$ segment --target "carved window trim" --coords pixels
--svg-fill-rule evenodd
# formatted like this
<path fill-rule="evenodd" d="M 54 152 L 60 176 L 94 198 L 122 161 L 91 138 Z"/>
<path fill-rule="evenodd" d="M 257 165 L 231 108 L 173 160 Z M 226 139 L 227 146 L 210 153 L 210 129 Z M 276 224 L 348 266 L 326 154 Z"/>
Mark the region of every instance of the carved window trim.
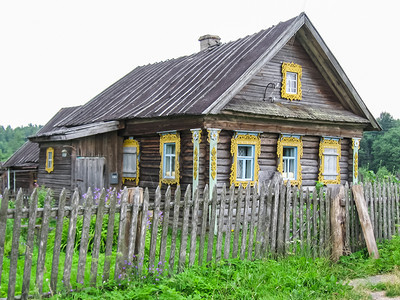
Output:
<path fill-rule="evenodd" d="M 232 137 L 231 142 L 231 154 L 233 157 L 233 161 L 231 169 L 230 182 L 231 185 L 239 186 L 241 184 L 245 189 L 250 183 L 250 186 L 255 186 L 253 185 L 258 184 L 260 167 L 259 166 L 258 159 L 261 153 L 261 141 L 258 133 L 236 133 L 234 137 Z M 238 147 L 243 145 L 250 145 L 254 147 L 253 154 L 254 152 L 253 173 L 252 180 L 238 180 L 237 177 Z"/>
<path fill-rule="evenodd" d="M 293 63 L 288 63 L 284 62 L 283 64 L 282 62 L 282 80 L 281 93 L 281 97 L 290 100 L 290 101 L 295 100 L 301 100 L 302 98 L 301 77 L 302 79 L 302 67 L 299 65 L 292 62 Z M 287 76 L 288 72 L 291 73 L 296 73 L 297 75 L 297 89 L 296 93 L 291 93 L 287 91 Z"/>
<path fill-rule="evenodd" d="M 322 137 L 320 142 L 319 151 L 320 164 L 319 175 L 318 180 L 324 184 L 340 184 L 340 166 L 341 150 L 341 146 L 340 139 L 338 138 Z M 336 156 L 336 174 L 324 174 L 325 170 L 325 159 L 329 155 L 325 151 L 327 149 L 336 149 L 336 154 L 330 153 L 329 156 Z M 326 179 L 325 176 L 336 176 L 336 179 Z"/>
<path fill-rule="evenodd" d="M 46 154 L 45 169 L 48 173 L 50 173 L 54 171 L 54 148 L 50 147 L 49 146 L 46 150 Z"/>
<path fill-rule="evenodd" d="M 278 164 L 277 171 L 283 175 L 284 171 L 283 151 L 284 147 L 292 147 L 296 148 L 296 162 L 295 160 L 296 169 L 295 180 L 290 180 L 291 185 L 295 185 L 302 186 L 302 172 L 301 159 L 303 155 L 303 145 L 301 136 L 287 135 L 281 134 L 278 140 L 277 145 L 277 150 Z M 288 179 L 283 178 L 285 183 L 286 183 Z"/>
<path fill-rule="evenodd" d="M 140 150 L 139 143 L 138 141 L 131 138 L 124 140 L 123 147 L 123 154 L 126 154 L 124 150 L 126 149 L 124 148 L 136 148 L 136 176 L 134 177 L 129 177 L 123 176 L 122 179 L 122 183 L 125 184 L 125 181 L 135 181 L 136 185 L 138 185 L 139 181 L 139 173 L 140 175 L 139 168 L 139 156 Z M 124 176 L 124 167 L 122 171 L 122 172 Z"/>
<path fill-rule="evenodd" d="M 162 183 L 170 185 L 173 184 L 179 184 L 179 180 L 180 176 L 179 167 L 180 144 L 180 137 L 179 133 L 173 132 L 175 133 L 160 133 L 160 151 L 161 159 L 159 177 L 159 181 L 160 187 Z M 168 144 L 175 144 L 175 173 L 173 177 L 169 177 L 164 176 L 164 171 L 165 165 L 164 167 L 165 159 L 165 146 Z"/>

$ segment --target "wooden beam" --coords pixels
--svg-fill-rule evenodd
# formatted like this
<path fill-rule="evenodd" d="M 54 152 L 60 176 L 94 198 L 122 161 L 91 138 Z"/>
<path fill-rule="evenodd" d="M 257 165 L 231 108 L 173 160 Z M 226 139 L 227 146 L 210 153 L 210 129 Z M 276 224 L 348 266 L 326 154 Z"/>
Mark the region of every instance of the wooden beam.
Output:
<path fill-rule="evenodd" d="M 362 229 L 367 246 L 369 254 L 375 259 L 379 258 L 379 255 L 374 235 L 373 230 L 372 224 L 368 212 L 368 210 L 365 199 L 362 185 L 355 185 L 351 188 L 353 193 Z"/>

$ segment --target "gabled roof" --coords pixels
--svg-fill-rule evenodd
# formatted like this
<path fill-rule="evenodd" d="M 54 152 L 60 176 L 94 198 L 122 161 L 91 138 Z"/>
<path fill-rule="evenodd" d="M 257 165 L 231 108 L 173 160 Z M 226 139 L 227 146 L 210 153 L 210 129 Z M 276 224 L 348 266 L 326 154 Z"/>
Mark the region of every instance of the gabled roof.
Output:
<path fill-rule="evenodd" d="M 369 123 L 368 130 L 379 130 L 380 126 L 369 111 L 340 66 L 304 12 L 299 16 L 257 33 L 232 42 L 198 52 L 194 54 L 149 65 L 138 67 L 88 102 L 58 121 L 55 126 L 63 128 L 81 126 L 87 124 L 107 122 L 127 119 L 161 117 L 180 115 L 194 115 L 219 114 L 226 108 L 233 107 L 228 105 L 235 94 L 241 90 L 266 62 L 272 59 L 295 34 L 329 84 L 344 108 L 356 115 L 359 119 L 354 123 Z"/>

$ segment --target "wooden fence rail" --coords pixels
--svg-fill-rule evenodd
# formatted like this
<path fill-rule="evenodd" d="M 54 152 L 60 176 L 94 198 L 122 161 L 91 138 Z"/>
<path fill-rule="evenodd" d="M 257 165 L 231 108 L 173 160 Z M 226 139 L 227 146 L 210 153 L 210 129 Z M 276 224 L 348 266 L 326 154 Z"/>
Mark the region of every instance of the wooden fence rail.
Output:
<path fill-rule="evenodd" d="M 232 258 L 249 259 L 291 254 L 318 256 L 329 256 L 331 250 L 330 189 L 303 189 L 280 183 L 273 184 L 269 182 L 258 188 L 223 188 L 218 197 L 216 189 L 209 198 L 208 187 L 201 193 L 195 191 L 193 199 L 189 185 L 182 198 L 179 186 L 172 197 L 170 187 L 163 196 L 159 188 L 155 192 L 154 199 L 150 199 L 148 190 L 143 191 L 139 188 L 132 190 L 124 189 L 120 195 L 116 190 L 93 193 L 90 188 L 83 199 L 76 190 L 67 202 L 65 189 L 57 199 L 57 207 L 50 207 L 53 201 L 50 189 L 45 197 L 43 207 L 38 208 L 38 191 L 34 190 L 29 201 L 29 207 L 24 207 L 22 190 L 18 194 L 14 202 L 9 200 L 8 190 L 2 195 L 0 211 L 0 297 L 7 296 L 10 300 L 19 294 L 23 300 L 31 294 L 54 294 L 60 289 L 75 290 L 88 285 L 97 286 L 111 279 L 118 281 L 128 276 L 134 276 L 139 279 L 143 276 L 153 276 L 156 280 L 159 276 L 181 271 L 188 267 Z M 379 242 L 400 233 L 399 200 L 399 185 L 391 184 L 366 184 L 363 189 L 375 235 Z M 350 253 L 365 247 L 361 228 L 351 191 L 347 185 L 342 205 L 345 209 L 346 251 Z"/>

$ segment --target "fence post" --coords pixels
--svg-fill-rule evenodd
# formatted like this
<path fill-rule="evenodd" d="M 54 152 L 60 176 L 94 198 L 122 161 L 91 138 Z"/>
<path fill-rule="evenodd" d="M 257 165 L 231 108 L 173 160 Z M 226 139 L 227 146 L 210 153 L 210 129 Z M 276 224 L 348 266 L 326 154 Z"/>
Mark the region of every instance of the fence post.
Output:
<path fill-rule="evenodd" d="M 344 187 L 341 185 L 334 185 L 327 187 L 330 191 L 329 195 L 330 195 L 331 210 L 330 223 L 331 221 L 332 247 L 332 260 L 336 262 L 343 254 L 344 249 L 345 225 L 345 220 L 346 216 L 344 207 L 341 205 L 341 201 L 345 202 L 344 201 L 345 196 L 344 191 Z"/>

